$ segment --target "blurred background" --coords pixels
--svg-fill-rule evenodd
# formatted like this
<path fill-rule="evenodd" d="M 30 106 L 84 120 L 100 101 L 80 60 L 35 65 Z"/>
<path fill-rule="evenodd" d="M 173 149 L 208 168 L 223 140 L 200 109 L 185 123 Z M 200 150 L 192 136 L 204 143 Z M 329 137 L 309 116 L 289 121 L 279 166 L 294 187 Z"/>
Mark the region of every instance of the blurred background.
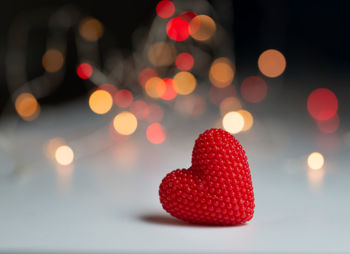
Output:
<path fill-rule="evenodd" d="M 52 237 L 33 234 L 31 241 L 17 232 L 25 224 L 60 225 L 59 221 L 73 220 L 68 214 L 93 204 L 102 208 L 101 199 L 109 204 L 117 200 L 138 199 L 141 188 L 145 187 L 149 192 L 145 202 L 138 203 L 152 210 L 161 209 L 157 199 L 157 185 L 165 174 L 173 169 L 189 167 L 191 150 L 195 139 L 203 130 L 215 127 L 224 129 L 235 135 L 245 147 L 250 163 L 257 194 L 257 212 L 260 204 L 261 214 L 271 213 L 264 205 L 266 187 L 270 196 L 276 189 L 265 185 L 273 179 L 290 190 L 286 199 L 277 196 L 276 200 L 294 200 L 295 190 L 299 190 L 311 213 L 316 209 L 326 209 L 315 224 L 334 214 L 323 207 L 329 193 L 336 195 L 347 194 L 339 187 L 348 176 L 347 159 L 350 148 L 349 84 L 350 48 L 348 5 L 347 1 L 226 1 L 186 0 L 170 1 L 23 1 L 13 0 L 2 4 L 0 38 L 0 183 L 3 193 L 0 197 L 3 203 L 12 204 L 2 211 L 5 219 L 2 235 L 6 239 L 0 246 L 6 250 L 21 248 L 43 249 L 39 242 L 44 238 L 53 250 L 59 245 Z M 33 215 L 38 208 L 57 207 L 42 220 Z M 79 207 L 72 204 L 87 194 L 94 196 Z M 336 245 L 327 246 L 329 250 L 346 250 L 345 241 Z M 32 211 L 23 215 L 16 211 L 24 210 Z M 68 249 L 78 249 L 73 241 Z M 97 214 L 84 215 L 93 220 Z M 65 199 L 57 201 L 57 196 L 64 195 Z M 57 237 L 63 233 L 57 228 Z"/>

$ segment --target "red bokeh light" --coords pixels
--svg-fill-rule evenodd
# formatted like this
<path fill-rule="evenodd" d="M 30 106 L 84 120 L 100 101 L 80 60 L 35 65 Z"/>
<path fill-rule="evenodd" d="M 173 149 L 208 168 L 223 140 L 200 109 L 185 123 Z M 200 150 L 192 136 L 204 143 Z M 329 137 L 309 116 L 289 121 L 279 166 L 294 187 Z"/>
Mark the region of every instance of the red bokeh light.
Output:
<path fill-rule="evenodd" d="M 156 7 L 156 11 L 159 17 L 163 18 L 165 19 L 170 17 L 173 16 L 173 15 L 175 11 L 175 7 L 173 3 L 171 1 L 167 0 L 163 0 L 158 3 Z"/>
<path fill-rule="evenodd" d="M 336 113 L 336 115 L 328 120 L 322 120 L 324 121 L 317 120 L 317 125 L 321 132 L 326 133 L 333 133 L 337 131 L 339 127 L 340 123 L 340 120 L 338 115 Z"/>
<path fill-rule="evenodd" d="M 101 85 L 97 88 L 100 90 L 104 90 L 108 92 L 113 96 L 117 91 L 117 89 L 114 85 L 106 83 Z"/>
<path fill-rule="evenodd" d="M 165 130 L 164 129 L 162 125 L 158 123 L 152 123 L 147 129 L 146 134 L 147 138 L 151 143 L 156 144 L 160 144 L 164 142 L 166 138 Z"/>
<path fill-rule="evenodd" d="M 330 118 L 334 117 L 337 112 L 338 108 L 338 101 L 336 96 L 331 90 L 324 88 L 319 88 L 315 90 L 309 95 L 309 96 L 307 100 L 307 108 L 309 113 L 314 119 L 322 121 L 332 119 Z"/>
<path fill-rule="evenodd" d="M 169 78 L 167 78 L 163 79 L 163 80 L 166 86 L 166 89 L 164 93 L 161 97 L 162 99 L 166 100 L 170 100 L 174 99 L 177 95 L 177 94 L 175 90 L 174 91 L 173 80 Z"/>
<path fill-rule="evenodd" d="M 182 41 L 186 40 L 189 36 L 189 25 L 187 21 L 184 18 L 180 17 L 175 17 L 168 22 L 167 25 L 166 29 L 168 37 L 173 40 L 178 41 Z"/>
<path fill-rule="evenodd" d="M 147 121 L 151 123 L 156 122 L 160 122 L 163 118 L 164 112 L 162 108 L 159 105 L 155 104 L 150 104 L 149 107 L 149 113 L 146 119 Z"/>
<path fill-rule="evenodd" d="M 190 23 L 190 22 L 193 18 L 197 16 L 194 12 L 190 11 L 187 11 L 182 13 L 178 16 L 182 18 L 187 22 Z"/>
<path fill-rule="evenodd" d="M 154 77 L 158 77 L 158 74 L 154 69 L 150 68 L 146 68 L 139 72 L 138 78 L 139 84 L 143 87 L 145 87 L 146 82 L 151 78 Z"/>
<path fill-rule="evenodd" d="M 79 65 L 77 69 L 77 75 L 82 79 L 86 79 L 90 78 L 93 72 L 93 69 L 91 65 L 87 63 L 83 63 Z"/>
<path fill-rule="evenodd" d="M 209 98 L 212 103 L 217 106 L 219 106 L 222 101 L 223 100 L 228 97 L 236 97 L 236 91 L 234 86 L 230 85 L 228 86 L 223 88 L 219 88 L 215 86 L 211 86 L 210 90 L 209 91 Z"/>
<path fill-rule="evenodd" d="M 256 103 L 260 102 L 266 97 L 267 91 L 268 88 L 266 83 L 261 77 L 255 76 L 252 76 L 245 78 L 241 85 L 241 94 L 244 99 L 249 102 Z"/>
<path fill-rule="evenodd" d="M 148 106 L 146 102 L 142 100 L 136 100 L 138 101 L 134 101 L 130 107 L 130 112 L 134 114 L 137 119 L 142 120 L 146 119 L 148 116 L 150 111 Z"/>
<path fill-rule="evenodd" d="M 122 108 L 125 108 L 130 106 L 133 100 L 133 96 L 131 92 L 130 91 L 126 89 L 121 89 L 123 90 L 119 90 L 114 96 L 114 100 L 117 105 Z"/>
<path fill-rule="evenodd" d="M 191 69 L 193 69 L 192 68 L 194 64 L 194 60 L 191 54 L 187 53 L 180 53 L 176 58 L 175 62 L 178 69 L 183 71 L 187 71 Z"/>

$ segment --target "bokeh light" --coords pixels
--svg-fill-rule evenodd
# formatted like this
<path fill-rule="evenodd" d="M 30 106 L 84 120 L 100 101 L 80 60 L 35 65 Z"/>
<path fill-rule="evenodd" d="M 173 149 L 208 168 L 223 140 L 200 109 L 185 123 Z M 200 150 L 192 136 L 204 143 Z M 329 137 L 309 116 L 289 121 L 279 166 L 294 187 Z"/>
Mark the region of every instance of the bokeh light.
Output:
<path fill-rule="evenodd" d="M 309 96 L 307 100 L 307 108 L 309 113 L 314 119 L 322 121 L 327 120 L 328 120 L 333 117 L 334 117 L 337 112 L 338 108 L 338 100 L 336 96 L 331 90 L 324 88 L 319 88 L 315 90 L 309 95 Z"/>
<path fill-rule="evenodd" d="M 134 114 L 135 115 L 137 119 L 141 120 L 145 120 L 148 116 L 150 111 L 148 106 L 146 102 L 142 100 L 137 100 L 133 102 L 130 107 L 130 112 Z"/>
<path fill-rule="evenodd" d="M 16 98 L 15 103 L 15 108 L 19 116 L 23 119 L 27 121 L 31 121 L 35 119 L 39 116 L 40 110 L 40 106 L 38 102 L 34 96 L 30 93 L 22 93 Z"/>
<path fill-rule="evenodd" d="M 189 25 L 185 18 L 181 17 L 176 17 L 172 19 L 167 23 L 166 30 L 168 37 L 173 40 L 178 41 L 182 41 L 186 40 L 189 36 Z"/>
<path fill-rule="evenodd" d="M 133 95 L 130 91 L 126 89 L 124 89 L 117 91 L 117 92 L 114 96 L 114 100 L 117 105 L 122 108 L 125 108 L 130 106 L 133 100 Z"/>
<path fill-rule="evenodd" d="M 225 130 L 233 134 L 236 134 L 242 131 L 244 127 L 244 119 L 242 115 L 240 113 L 236 112 L 229 112 L 225 114 L 222 120 L 222 125 Z"/>
<path fill-rule="evenodd" d="M 104 90 L 96 90 L 90 95 L 89 100 L 89 104 L 90 108 L 94 113 L 99 114 L 105 114 L 111 110 L 113 104 L 113 100 L 111 94 L 108 92 Z"/>
<path fill-rule="evenodd" d="M 73 162 L 74 158 L 74 153 L 72 149 L 69 146 L 65 145 L 61 145 L 63 146 L 59 146 L 56 150 L 55 155 L 56 162 L 61 165 L 65 166 L 69 165 Z"/>
<path fill-rule="evenodd" d="M 160 144 L 164 142 L 166 138 L 166 136 L 164 128 L 160 123 L 153 123 L 147 128 L 146 133 L 147 139 L 153 144 Z"/>
<path fill-rule="evenodd" d="M 158 74 L 154 69 L 150 68 L 146 68 L 141 71 L 140 72 L 138 76 L 138 80 L 139 84 L 143 87 L 145 87 L 146 82 L 151 78 L 154 77 L 158 77 Z"/>
<path fill-rule="evenodd" d="M 318 127 L 321 132 L 329 134 L 329 133 L 333 133 L 337 131 L 339 127 L 340 123 L 340 119 L 338 115 L 337 114 L 331 118 L 327 120 L 316 120 L 317 124 Z"/>
<path fill-rule="evenodd" d="M 123 112 L 122 112 L 117 115 L 116 116 L 113 121 L 113 124 L 115 131 L 122 135 L 130 135 L 134 133 L 136 131 L 138 123 L 137 124 L 137 119 L 133 113 L 125 111 Z"/>
<path fill-rule="evenodd" d="M 309 168 L 314 170 L 318 170 L 322 168 L 324 164 L 324 158 L 322 154 L 318 152 L 314 152 L 310 154 L 307 159 L 307 163 Z"/>
<path fill-rule="evenodd" d="M 180 72 L 176 74 L 173 79 L 174 83 L 174 88 L 177 93 L 183 95 L 187 95 L 191 93 L 195 90 L 197 81 L 196 80 L 192 73 L 188 72 Z"/>
<path fill-rule="evenodd" d="M 86 40 L 92 42 L 96 41 L 102 37 L 104 30 L 103 26 L 101 22 L 94 18 L 89 17 L 84 19 L 80 22 L 79 28 L 79 32 L 82 37 Z"/>
<path fill-rule="evenodd" d="M 242 129 L 242 131 L 247 131 L 251 129 L 253 125 L 254 121 L 252 114 L 246 110 L 239 110 L 238 113 L 241 114 L 244 120 L 244 125 Z"/>
<path fill-rule="evenodd" d="M 90 78 L 93 73 L 93 69 L 91 65 L 87 63 L 83 63 L 79 65 L 77 69 L 77 75 L 82 79 L 86 79 Z"/>
<path fill-rule="evenodd" d="M 258 63 L 258 67 L 261 73 L 268 77 L 273 78 L 280 76 L 285 70 L 286 66 L 286 60 L 284 56 L 280 51 L 274 49 L 270 49 L 265 51 L 259 56 Z"/>
<path fill-rule="evenodd" d="M 51 159 L 55 159 L 55 153 L 58 147 L 63 146 L 61 145 L 66 145 L 66 141 L 62 138 L 58 137 L 57 137 L 50 139 L 44 146 L 44 152 L 47 157 L 47 158 Z"/>
<path fill-rule="evenodd" d="M 164 81 L 161 78 L 157 77 L 152 77 L 147 81 L 145 87 L 146 94 L 153 98 L 158 98 L 162 96 L 165 93 L 166 89 L 166 85 Z"/>
<path fill-rule="evenodd" d="M 146 119 L 147 122 L 151 123 L 155 122 L 159 122 L 163 119 L 164 113 L 163 109 L 158 105 L 156 104 L 150 104 L 149 107 L 149 113 Z"/>
<path fill-rule="evenodd" d="M 240 88 L 242 97 L 247 101 L 249 102 L 256 103 L 260 102 L 266 97 L 268 88 L 266 83 L 261 77 L 257 76 L 252 76 L 245 78 L 242 83 Z"/>
<path fill-rule="evenodd" d="M 54 49 L 50 49 L 46 51 L 42 58 L 42 65 L 43 67 L 46 71 L 51 73 L 59 71 L 62 67 L 64 63 L 64 57 L 60 50 Z"/>
<path fill-rule="evenodd" d="M 163 99 L 168 101 L 174 99 L 177 95 L 176 91 L 174 89 L 174 84 L 173 80 L 169 78 L 168 78 L 163 79 L 163 80 L 166 86 L 166 88 L 164 94 L 160 97 Z"/>
<path fill-rule="evenodd" d="M 229 86 L 231 84 L 234 77 L 234 72 L 233 67 L 231 62 L 228 58 L 222 57 L 217 59 L 212 63 L 212 64 L 209 71 L 209 78 L 212 84 L 217 87 L 222 88 Z"/>
<path fill-rule="evenodd" d="M 175 48 L 172 44 L 165 42 L 159 42 L 152 44 L 148 50 L 148 58 L 151 64 L 158 67 L 171 65 L 174 62 L 176 54 Z"/>
<path fill-rule="evenodd" d="M 215 86 L 211 86 L 209 90 L 209 98 L 212 103 L 217 106 L 221 105 L 220 104 L 225 98 L 230 97 L 236 97 L 237 94 L 236 91 L 235 87 L 233 85 L 229 85 L 229 86 L 223 88 L 219 88 Z"/>
<path fill-rule="evenodd" d="M 191 70 L 194 64 L 194 60 L 191 54 L 184 52 L 185 53 L 181 53 L 177 56 L 175 61 L 176 65 L 177 68 L 182 71 L 187 71 Z"/>
<path fill-rule="evenodd" d="M 180 17 L 186 21 L 186 22 L 190 23 L 193 18 L 197 16 L 194 12 L 190 11 L 186 11 L 182 13 L 178 16 Z"/>
<path fill-rule="evenodd" d="M 199 15 L 191 19 L 189 26 L 190 34 L 193 39 L 200 41 L 206 41 L 210 39 L 215 33 L 216 29 L 216 25 L 214 20 L 210 17 L 206 15 Z"/>
<path fill-rule="evenodd" d="M 242 105 L 240 101 L 237 97 L 230 96 L 222 100 L 219 107 L 220 107 L 220 111 L 222 115 L 223 115 L 230 111 L 237 111 L 241 109 L 242 107 Z"/>
<path fill-rule="evenodd" d="M 117 88 L 113 85 L 112 84 L 104 83 L 105 84 L 101 84 L 98 88 L 98 90 L 103 90 L 109 92 L 112 97 L 117 91 Z"/>
<path fill-rule="evenodd" d="M 175 11 L 175 7 L 173 3 L 171 1 L 167 0 L 163 0 L 159 2 L 156 7 L 156 12 L 158 16 L 165 19 L 170 17 L 173 16 L 173 15 Z"/>

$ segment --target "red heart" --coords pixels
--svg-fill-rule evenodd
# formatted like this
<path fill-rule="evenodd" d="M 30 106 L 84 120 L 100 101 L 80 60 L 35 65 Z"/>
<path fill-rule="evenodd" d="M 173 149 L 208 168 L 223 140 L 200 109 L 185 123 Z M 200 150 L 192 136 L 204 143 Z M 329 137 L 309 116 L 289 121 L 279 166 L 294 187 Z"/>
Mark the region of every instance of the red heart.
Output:
<path fill-rule="evenodd" d="M 232 225 L 244 223 L 252 219 L 254 212 L 254 196 L 250 170 L 245 152 L 239 142 L 229 133 L 220 129 L 210 129 L 201 134 L 196 141 L 192 154 L 192 166 L 188 169 L 177 169 L 167 174 L 162 181 L 159 188 L 160 201 L 164 209 L 173 216 L 192 223 L 222 225 Z"/>

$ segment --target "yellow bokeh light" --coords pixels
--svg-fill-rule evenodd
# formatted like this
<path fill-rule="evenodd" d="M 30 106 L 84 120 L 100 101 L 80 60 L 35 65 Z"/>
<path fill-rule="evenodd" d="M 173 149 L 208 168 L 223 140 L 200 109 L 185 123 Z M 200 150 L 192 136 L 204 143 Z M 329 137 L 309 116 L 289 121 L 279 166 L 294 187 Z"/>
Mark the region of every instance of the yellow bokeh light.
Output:
<path fill-rule="evenodd" d="M 166 89 L 166 85 L 164 81 L 161 78 L 157 77 L 153 77 L 148 80 L 147 81 L 145 85 L 145 90 L 147 94 L 148 95 L 153 98 L 158 98 L 162 96 L 165 93 Z"/>
<path fill-rule="evenodd" d="M 321 169 L 323 167 L 324 163 L 324 158 L 322 154 L 318 152 L 314 152 L 310 154 L 307 159 L 307 163 L 310 169 L 317 170 Z"/>
<path fill-rule="evenodd" d="M 176 74 L 173 79 L 174 89 L 178 94 L 183 95 L 187 95 L 191 93 L 195 90 L 197 81 L 193 74 L 189 72 L 180 72 Z"/>
<path fill-rule="evenodd" d="M 191 20 L 189 28 L 191 37 L 196 40 L 201 41 L 205 41 L 211 39 L 214 34 L 216 30 L 216 25 L 214 20 L 210 17 L 206 15 L 198 15 Z"/>
<path fill-rule="evenodd" d="M 253 125 L 254 121 L 253 117 L 251 113 L 245 110 L 239 110 L 238 113 L 241 114 L 244 120 L 244 126 L 242 130 L 243 131 L 247 131 L 251 129 Z"/>
<path fill-rule="evenodd" d="M 130 135 L 135 132 L 138 123 L 136 118 L 132 113 L 125 111 L 120 113 L 114 118 L 113 124 L 114 128 L 119 134 L 126 135 Z"/>
<path fill-rule="evenodd" d="M 38 116 L 40 112 L 40 106 L 38 102 L 34 96 L 30 93 L 22 93 L 16 98 L 15 103 L 15 108 L 20 117 L 27 121 L 31 121 L 38 117 Z"/>
<path fill-rule="evenodd" d="M 148 51 L 148 58 L 151 64 L 158 67 L 171 65 L 173 63 L 176 56 L 176 52 L 174 46 L 171 44 L 164 42 L 157 42 L 150 46 L 149 50 Z"/>
<path fill-rule="evenodd" d="M 270 49 L 265 51 L 259 56 L 258 63 L 258 67 L 262 74 L 263 74 L 268 77 L 273 78 L 280 76 L 284 71 L 286 67 L 286 60 L 284 56 L 280 51 L 274 49 Z"/>
<path fill-rule="evenodd" d="M 69 165 L 73 162 L 74 158 L 74 153 L 72 149 L 68 146 L 66 145 L 62 145 L 57 148 L 55 154 L 55 158 L 58 164 L 65 166 Z"/>
<path fill-rule="evenodd" d="M 101 22 L 94 18 L 89 17 L 84 19 L 80 22 L 79 28 L 79 32 L 82 37 L 86 40 L 92 42 L 96 41 L 101 38 L 104 32 L 104 30 L 103 26 Z"/>
<path fill-rule="evenodd" d="M 60 50 L 55 49 L 51 49 L 46 51 L 42 58 L 42 65 L 44 69 L 48 72 L 55 72 L 59 71 L 62 67 L 64 63 L 64 57 Z"/>
<path fill-rule="evenodd" d="M 209 78 L 212 84 L 217 87 L 222 88 L 226 87 L 230 85 L 234 77 L 234 70 L 231 61 L 228 59 L 223 57 L 215 60 L 212 64 L 209 71 Z"/>
<path fill-rule="evenodd" d="M 222 125 L 225 130 L 233 134 L 234 134 L 238 133 L 242 131 L 244 127 L 244 119 L 242 115 L 240 113 L 236 112 L 229 112 L 225 114 L 222 121 Z"/>
<path fill-rule="evenodd" d="M 111 110 L 113 103 L 113 99 L 109 92 L 108 92 L 104 90 L 96 90 L 90 95 L 89 102 L 90 109 L 95 113 L 98 114 L 105 114 Z"/>
<path fill-rule="evenodd" d="M 241 103 L 239 99 L 235 97 L 226 97 L 220 104 L 220 111 L 222 115 L 223 115 L 230 111 L 237 111 L 242 108 L 242 107 Z"/>

